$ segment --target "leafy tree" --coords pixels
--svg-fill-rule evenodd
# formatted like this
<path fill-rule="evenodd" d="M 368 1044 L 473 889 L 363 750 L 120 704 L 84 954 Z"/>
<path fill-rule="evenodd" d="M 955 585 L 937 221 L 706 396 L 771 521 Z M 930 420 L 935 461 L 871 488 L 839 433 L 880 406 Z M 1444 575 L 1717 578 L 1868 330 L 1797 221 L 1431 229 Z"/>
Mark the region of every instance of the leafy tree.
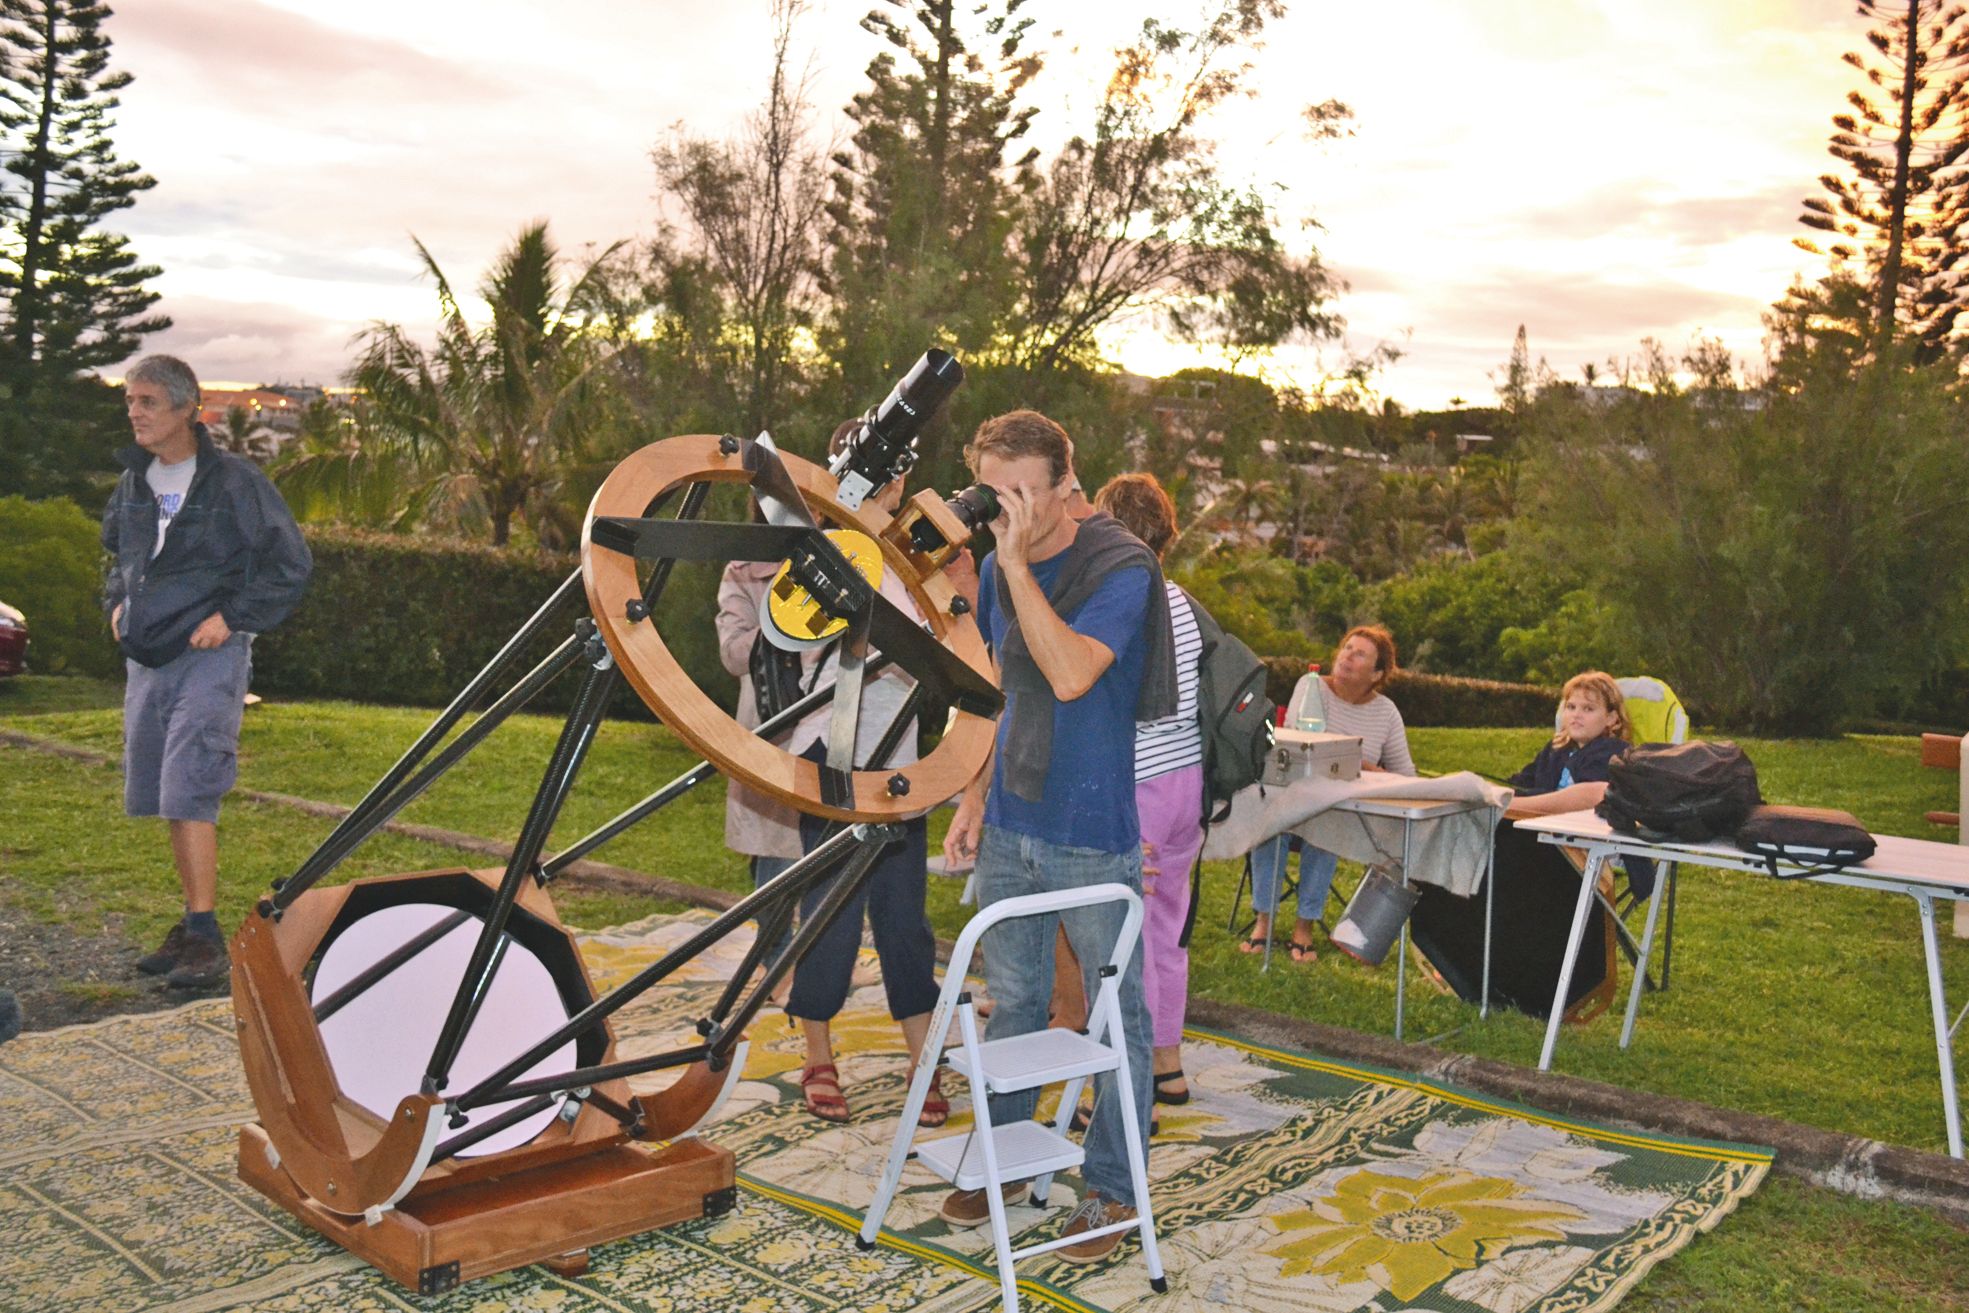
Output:
<path fill-rule="evenodd" d="M 114 435 L 121 427 L 120 408 L 106 388 L 82 375 L 132 355 L 144 335 L 169 326 L 168 318 L 147 313 L 158 297 L 143 285 L 160 271 L 140 263 L 125 237 L 105 230 L 104 222 L 156 183 L 133 162 L 119 159 L 110 138 L 119 92 L 131 75 L 109 69 L 108 6 L 81 0 L 0 0 L 0 248 L 0 293 L 6 305 L 0 352 L 0 486 L 81 495 L 108 476 Z"/>
<path fill-rule="evenodd" d="M 1526 437 L 1534 452 L 1525 480 L 1524 548 L 1561 575 L 1579 577 L 1611 609 L 1636 658 L 1727 725 L 1774 733 L 1822 733 L 1895 702 L 1947 666 L 1969 630 L 1963 602 L 1969 583 L 1969 461 L 1951 371 L 1910 369 L 1900 347 L 1855 374 L 1847 345 L 1808 322 L 1791 329 L 1790 387 L 1745 389 L 1721 347 L 1703 345 L 1678 362 L 1653 348 L 1644 356 L 1651 386 L 1601 410 L 1557 392 L 1534 407 Z"/>
<path fill-rule="evenodd" d="M 835 373 L 832 402 L 844 414 L 868 405 L 930 345 L 954 345 L 969 359 L 985 364 L 1010 315 L 1015 284 L 1007 243 L 1019 195 L 1034 185 L 1034 151 L 1011 157 L 1036 113 L 1016 100 L 1041 63 L 1023 47 L 1033 20 L 1020 14 L 1027 0 L 991 0 L 974 7 L 951 0 L 886 0 L 861 23 L 888 46 L 867 67 L 868 86 L 846 108 L 855 132 L 834 157 L 825 289 L 831 306 L 820 327 L 820 344 Z M 931 468 L 954 471 L 954 450 Z M 978 388 L 964 403 L 975 407 Z"/>
<path fill-rule="evenodd" d="M 605 378 L 617 355 L 614 335 L 626 327 L 620 307 L 609 302 L 606 272 L 621 246 L 610 246 L 563 283 L 560 257 L 543 222 L 525 228 L 489 271 L 479 290 L 491 309 L 491 322 L 477 328 L 469 321 L 447 277 L 420 241 L 416 248 L 439 291 L 440 319 L 436 344 L 428 351 L 397 325 L 377 324 L 366 332 L 349 380 L 364 391 L 359 430 L 364 453 L 373 442 L 390 471 L 373 470 L 370 477 L 395 481 L 399 519 L 445 526 L 485 525 L 494 545 L 505 545 L 520 518 L 545 545 L 565 545 L 578 530 L 580 508 L 569 493 L 611 432 L 613 400 Z M 281 470 L 283 482 L 347 477 L 347 453 L 326 452 L 318 462 L 301 459 Z M 339 462 L 343 475 L 314 470 Z"/>
<path fill-rule="evenodd" d="M 1303 567 L 1260 550 L 1225 546 L 1174 564 L 1170 572 L 1223 626 L 1265 656 L 1322 657 L 1349 624 L 1361 602 L 1361 586 L 1351 572 L 1331 563 Z"/>
<path fill-rule="evenodd" d="M 796 335 L 811 323 L 827 187 L 825 158 L 806 141 L 811 115 L 803 84 L 790 69 L 790 41 L 803 0 L 775 0 L 773 62 L 766 101 L 735 138 L 721 141 L 691 135 L 680 124 L 652 154 L 663 193 L 680 207 L 688 223 L 690 272 L 708 277 L 741 337 L 735 393 L 742 399 L 742 412 L 731 421 L 754 433 L 778 419 L 796 368 L 793 358 Z M 659 246 L 657 260 L 675 265 L 678 256 Z"/>
<path fill-rule="evenodd" d="M 1962 158 L 1969 149 L 1969 94 L 1962 71 L 1969 62 L 1969 31 L 1963 8 L 1946 0 L 1858 0 L 1858 14 L 1876 23 L 1866 36 L 1871 54 L 1847 53 L 1843 60 L 1866 77 L 1865 85 L 1848 93 L 1849 111 L 1836 115 L 1829 151 L 1845 168 L 1819 178 L 1825 196 L 1806 199 L 1800 221 L 1826 237 L 1796 239 L 1802 249 L 1834 259 L 1834 277 L 1859 282 L 1870 291 L 1872 303 L 1859 323 L 1874 343 L 1888 343 L 1899 330 L 1920 342 L 1919 358 L 1932 359 L 1949 349 L 1964 302 L 1966 270 L 1959 267 L 1969 203 L 1969 171 Z M 1821 314 L 1838 303 L 1804 289 L 1794 293 L 1795 310 Z"/>
<path fill-rule="evenodd" d="M 1024 209 L 1016 235 L 1024 283 L 1011 347 L 1016 361 L 1038 376 L 1064 361 L 1094 358 L 1098 331 L 1125 310 L 1156 309 L 1172 333 L 1190 340 L 1212 342 L 1242 354 L 1293 338 L 1336 338 L 1342 322 L 1325 307 L 1339 288 L 1314 253 L 1297 257 L 1278 238 L 1276 212 L 1265 192 L 1224 181 L 1202 127 L 1209 112 L 1241 92 L 1250 65 L 1232 62 L 1257 44 L 1265 24 L 1284 12 L 1279 0 L 1220 0 L 1195 32 L 1146 18 L 1136 42 L 1120 51 L 1090 136 L 1076 136 L 1062 149 Z M 1316 135 L 1332 135 L 1349 111 L 1331 100 L 1307 111 Z"/>

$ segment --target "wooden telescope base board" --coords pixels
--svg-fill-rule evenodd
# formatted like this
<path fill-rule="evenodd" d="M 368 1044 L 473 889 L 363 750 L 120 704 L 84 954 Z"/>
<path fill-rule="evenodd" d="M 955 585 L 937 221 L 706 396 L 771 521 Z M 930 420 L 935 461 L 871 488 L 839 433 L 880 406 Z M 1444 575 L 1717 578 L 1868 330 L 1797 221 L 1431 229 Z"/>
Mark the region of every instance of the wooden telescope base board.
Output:
<path fill-rule="evenodd" d="M 424 1294 L 440 1293 L 465 1281 L 541 1261 L 554 1262 L 558 1270 L 579 1270 L 587 1248 L 675 1223 L 728 1212 L 735 1202 L 735 1160 L 732 1152 L 692 1138 L 651 1150 L 632 1144 L 423 1195 L 414 1192 L 372 1224 L 325 1209 L 300 1190 L 270 1159 L 268 1138 L 256 1123 L 240 1131 L 238 1165 L 240 1178 L 314 1229 L 409 1288 Z"/>

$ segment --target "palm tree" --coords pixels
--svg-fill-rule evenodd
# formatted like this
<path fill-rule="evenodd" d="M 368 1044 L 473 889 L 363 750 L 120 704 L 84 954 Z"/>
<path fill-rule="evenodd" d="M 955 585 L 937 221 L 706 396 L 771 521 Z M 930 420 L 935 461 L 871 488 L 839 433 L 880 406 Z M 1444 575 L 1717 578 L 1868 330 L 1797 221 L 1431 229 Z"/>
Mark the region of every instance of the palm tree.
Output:
<path fill-rule="evenodd" d="M 603 381 L 626 325 L 609 301 L 608 275 L 621 244 L 611 245 L 561 287 L 558 255 L 543 221 L 525 228 L 489 271 L 479 290 L 492 311 L 489 324 L 470 323 L 449 280 L 420 241 L 416 248 L 439 293 L 440 319 L 435 347 L 427 351 L 397 325 L 377 323 L 360 338 L 361 356 L 348 377 L 364 394 L 358 440 L 363 451 L 399 464 L 402 498 L 421 507 L 419 521 L 461 528 L 488 525 L 493 545 L 505 545 L 518 517 L 535 529 L 565 523 L 552 504 L 586 460 L 613 418 L 614 404 Z"/>

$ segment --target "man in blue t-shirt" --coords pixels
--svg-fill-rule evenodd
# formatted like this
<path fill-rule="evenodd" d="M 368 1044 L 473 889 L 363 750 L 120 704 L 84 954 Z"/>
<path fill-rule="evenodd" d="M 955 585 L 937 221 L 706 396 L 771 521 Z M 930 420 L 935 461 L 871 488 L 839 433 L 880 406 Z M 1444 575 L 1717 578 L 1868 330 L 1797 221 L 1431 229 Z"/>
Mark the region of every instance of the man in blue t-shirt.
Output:
<path fill-rule="evenodd" d="M 992 650 L 1006 697 L 991 761 L 962 796 L 945 842 L 945 857 L 955 867 L 974 862 L 980 906 L 1011 897 L 1112 882 L 1140 891 L 1141 851 L 1133 781 L 1135 722 L 1170 715 L 1175 705 L 1173 650 L 1159 565 L 1148 549 L 1105 514 L 1078 522 L 1068 514 L 1073 478 L 1070 441 L 1057 423 L 1033 411 L 1017 411 L 985 421 L 964 454 L 976 478 L 996 489 L 1003 510 L 993 526 L 997 547 L 981 566 L 978 619 Z M 1056 924 L 1063 924 L 1084 970 L 1087 995 L 1093 999 L 1125 918 L 1121 904 L 1106 904 L 1000 923 L 984 939 L 985 969 L 995 1003 L 986 1033 L 991 1040 L 1036 1031 L 1047 1025 Z M 1132 1159 L 1113 1075 L 1099 1075 L 1083 1170 L 1087 1193 L 1065 1227 L 1070 1236 L 1134 1218 L 1135 1175 L 1146 1162 Z M 1139 942 L 1118 982 L 1123 1038 L 1128 1050 L 1136 1141 L 1145 1155 L 1151 1102 L 1149 1033 Z M 941 1213 L 952 1225 L 977 1225 L 987 1220 L 989 1203 L 982 1190 L 954 1192 Z M 1036 1092 L 991 1098 L 992 1121 L 1001 1125 L 1033 1116 Z M 1071 1261 L 1094 1262 L 1111 1253 L 1124 1233 L 1117 1231 L 1056 1251 Z"/>

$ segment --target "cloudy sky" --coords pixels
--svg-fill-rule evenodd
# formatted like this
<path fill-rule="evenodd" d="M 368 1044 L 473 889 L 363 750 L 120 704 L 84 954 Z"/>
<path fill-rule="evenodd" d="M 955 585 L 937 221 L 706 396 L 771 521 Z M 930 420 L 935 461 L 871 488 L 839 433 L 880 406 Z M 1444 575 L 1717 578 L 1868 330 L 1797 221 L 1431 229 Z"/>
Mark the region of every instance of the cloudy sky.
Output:
<path fill-rule="evenodd" d="M 1423 0 L 1377 5 L 1294 2 L 1256 59 L 1255 98 L 1226 107 L 1213 124 L 1229 175 L 1279 185 L 1293 240 L 1312 243 L 1351 287 L 1339 303 L 1354 351 L 1395 343 L 1406 353 L 1380 380 L 1383 391 L 1412 406 L 1488 400 L 1517 324 L 1561 374 L 1633 354 L 1647 335 L 1678 348 L 1700 333 L 1755 354 L 1760 313 L 1809 262 L 1792 244 L 1800 204 L 1825 168 L 1828 124 L 1853 76 L 1839 58 L 1863 40 L 1849 0 Z M 110 26 L 117 65 L 130 71 L 117 139 L 160 183 L 117 220 L 164 273 L 156 285 L 177 325 L 157 341 L 216 381 L 333 381 L 347 361 L 349 337 L 373 319 L 427 328 L 435 309 L 409 240 L 421 237 L 456 283 L 469 284 L 525 221 L 548 218 L 565 250 L 650 233 L 659 219 L 648 150 L 674 124 L 721 135 L 757 104 L 768 61 L 767 0 L 710 5 L 679 0 L 120 0 Z M 1038 144 L 1047 149 L 1089 121 L 1112 48 L 1126 39 L 1143 6 L 1032 0 L 1049 66 L 1036 87 Z M 834 131 L 876 43 L 855 25 L 872 0 L 815 0 L 795 39 L 810 59 L 821 131 Z M 1129 367 L 1156 374 L 1195 361 L 1140 321 L 1116 332 L 1109 346 Z M 1356 135 L 1328 145 L 1303 140 L 1299 109 L 1332 96 L 1355 108 Z M 1288 349 L 1268 365 L 1279 379 L 1311 384 L 1337 357 Z M 1186 0 L 1163 11 L 1174 22 L 1193 12 Z"/>

